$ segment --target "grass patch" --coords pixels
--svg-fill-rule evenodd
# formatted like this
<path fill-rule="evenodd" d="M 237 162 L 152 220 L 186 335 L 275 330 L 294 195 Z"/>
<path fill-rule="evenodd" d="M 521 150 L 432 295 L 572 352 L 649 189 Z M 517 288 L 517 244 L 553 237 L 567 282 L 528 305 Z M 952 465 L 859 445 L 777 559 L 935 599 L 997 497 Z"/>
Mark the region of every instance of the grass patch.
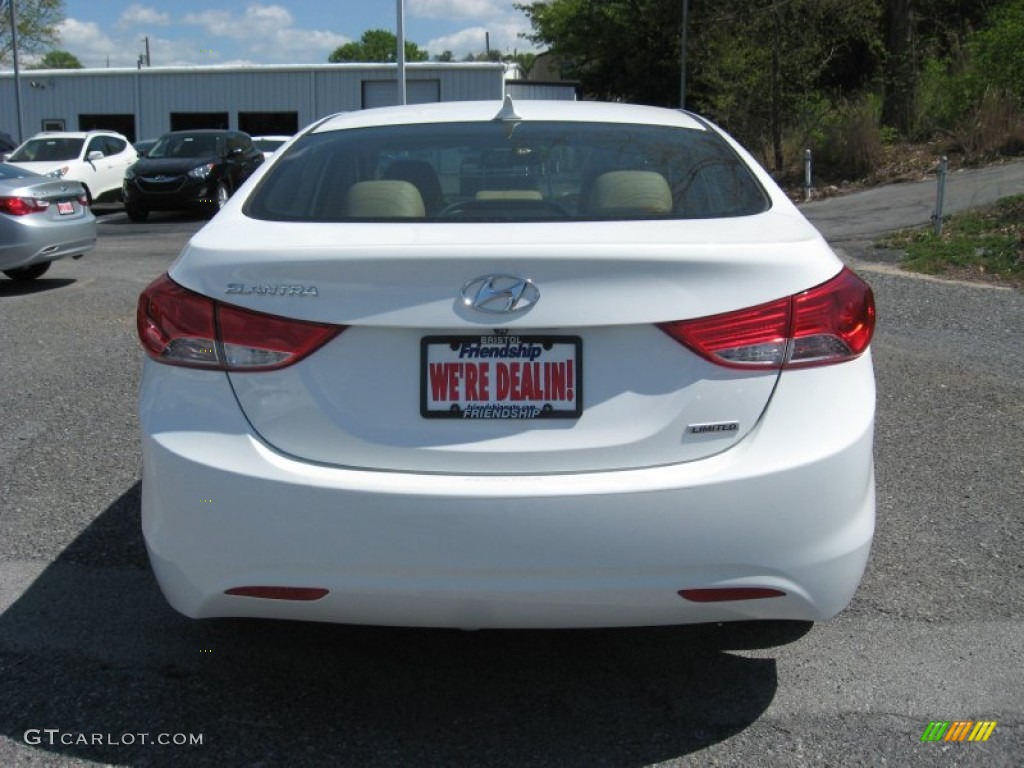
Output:
<path fill-rule="evenodd" d="M 946 274 L 961 277 L 981 277 L 1010 282 L 1020 287 L 1024 282 L 1024 194 L 1001 199 L 994 205 L 950 216 L 944 222 L 942 236 L 936 236 L 932 227 L 902 230 L 877 241 L 876 246 L 897 249 L 907 253 L 903 266 L 909 270 L 931 274 Z"/>

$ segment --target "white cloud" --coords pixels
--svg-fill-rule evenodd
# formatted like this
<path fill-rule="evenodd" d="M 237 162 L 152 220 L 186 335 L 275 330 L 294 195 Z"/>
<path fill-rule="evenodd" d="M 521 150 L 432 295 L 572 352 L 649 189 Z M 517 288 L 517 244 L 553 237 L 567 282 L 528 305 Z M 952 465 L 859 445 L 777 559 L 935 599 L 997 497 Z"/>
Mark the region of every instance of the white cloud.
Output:
<path fill-rule="evenodd" d="M 123 11 L 117 22 L 117 27 L 123 29 L 141 26 L 165 26 L 171 23 L 169 14 L 138 4 L 132 4 Z"/>
<path fill-rule="evenodd" d="M 485 51 L 485 41 L 487 32 L 490 38 L 490 49 L 503 55 L 538 50 L 527 40 L 518 36 L 521 33 L 529 31 L 529 23 L 508 19 L 496 21 L 484 27 L 480 26 L 463 29 L 455 33 L 430 40 L 424 47 L 432 54 L 437 54 L 447 50 L 451 50 L 457 59 L 461 59 L 468 53 L 479 54 Z"/>
<path fill-rule="evenodd" d="M 295 28 L 293 16 L 283 6 L 255 4 L 248 6 L 241 17 L 234 17 L 226 11 L 212 10 L 185 16 L 184 22 L 201 28 L 208 35 L 236 40 L 245 44 L 247 50 L 258 57 L 281 62 L 308 61 L 325 63 L 330 52 L 339 46 L 349 42 L 350 38 L 327 31 Z M 215 50 L 217 46 L 214 40 L 209 47 Z"/>
<path fill-rule="evenodd" d="M 409 15 L 427 18 L 458 19 L 472 19 L 481 20 L 502 15 L 505 4 L 490 0 L 409 0 L 406 8 Z"/>
<path fill-rule="evenodd" d="M 105 67 L 109 56 L 110 66 L 126 66 L 135 64 L 135 55 L 124 52 L 121 46 L 104 33 L 95 22 L 81 22 L 72 18 L 67 18 L 58 25 L 57 30 L 63 47 L 74 55 L 87 67 Z"/>

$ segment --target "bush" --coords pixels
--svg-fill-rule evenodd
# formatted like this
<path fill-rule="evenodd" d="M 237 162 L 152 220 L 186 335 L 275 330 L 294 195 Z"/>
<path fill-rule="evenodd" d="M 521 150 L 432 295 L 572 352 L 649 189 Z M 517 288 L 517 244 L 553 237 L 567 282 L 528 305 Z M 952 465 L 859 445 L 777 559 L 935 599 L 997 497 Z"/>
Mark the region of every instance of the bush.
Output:
<path fill-rule="evenodd" d="M 859 179 L 870 175 L 881 159 L 883 147 L 883 132 L 880 126 L 880 103 L 879 98 L 869 95 L 853 101 L 844 100 L 835 105 L 823 118 L 819 139 L 811 145 L 815 161 L 815 176 L 821 179 L 837 181 Z"/>

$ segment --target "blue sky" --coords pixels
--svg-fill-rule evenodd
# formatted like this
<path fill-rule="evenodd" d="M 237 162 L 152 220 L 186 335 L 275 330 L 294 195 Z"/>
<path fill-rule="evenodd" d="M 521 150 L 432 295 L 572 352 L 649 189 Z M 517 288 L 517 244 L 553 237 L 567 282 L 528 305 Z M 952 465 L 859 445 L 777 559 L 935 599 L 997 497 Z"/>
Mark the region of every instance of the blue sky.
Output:
<path fill-rule="evenodd" d="M 149 36 L 152 66 L 240 64 L 326 63 L 329 52 L 373 28 L 395 29 L 397 0 L 186 0 L 143 2 L 112 0 L 65 0 L 66 19 L 59 29 L 64 47 L 89 67 L 133 67 L 144 48 L 143 38 Z M 530 29 L 524 13 L 515 9 L 512 0 L 405 0 L 405 29 L 407 39 L 435 54 L 447 49 L 461 59 L 467 52 L 483 53 L 485 32 L 489 32 L 491 48 L 509 52 L 533 50 L 531 44 L 517 35 Z"/>

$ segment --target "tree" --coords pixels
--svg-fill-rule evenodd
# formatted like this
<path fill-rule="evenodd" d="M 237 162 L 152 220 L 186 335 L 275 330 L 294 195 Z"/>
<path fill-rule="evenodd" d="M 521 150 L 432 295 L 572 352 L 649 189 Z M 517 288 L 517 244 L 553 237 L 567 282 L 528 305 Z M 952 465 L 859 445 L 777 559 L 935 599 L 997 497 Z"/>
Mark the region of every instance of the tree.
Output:
<path fill-rule="evenodd" d="M 397 58 L 397 38 L 395 34 L 387 30 L 381 29 L 373 29 L 363 33 L 359 41 L 347 43 L 335 49 L 328 58 L 330 63 L 351 62 L 395 62 Z M 429 60 L 429 54 L 413 42 L 405 40 L 405 61 L 425 61 Z"/>
<path fill-rule="evenodd" d="M 805 110 L 807 100 L 819 93 L 843 93 L 870 84 L 881 58 L 878 0 L 690 0 L 687 64 L 688 106 L 710 115 L 750 146 L 770 144 L 776 167 L 782 164 L 782 134 Z M 530 41 L 545 45 L 561 65 L 563 77 L 581 80 L 584 91 L 599 98 L 673 107 L 678 106 L 682 3 L 678 0 L 551 0 L 516 6 L 527 15 L 534 30 Z"/>
<path fill-rule="evenodd" d="M 54 50 L 46 53 L 38 63 L 29 66 L 28 69 L 82 69 L 83 65 L 74 55 L 67 51 L 61 50 Z"/>
<path fill-rule="evenodd" d="M 618 99 L 661 106 L 675 106 L 678 99 L 678 75 L 681 5 L 677 0 L 608 0 L 598 3 L 587 0 L 552 0 L 515 6 L 528 17 L 534 31 L 527 39 L 544 47 L 560 62 L 563 77 L 581 81 L 585 92 L 606 100 Z"/>
<path fill-rule="evenodd" d="M 18 29 L 18 42 L 19 54 L 30 53 L 37 53 L 53 48 L 60 42 L 57 27 L 65 18 L 64 0 L 18 0 L 16 5 Z M 10 25 L 9 0 L 0 4 L 0 64 L 10 65 L 12 61 L 12 39 Z"/>

